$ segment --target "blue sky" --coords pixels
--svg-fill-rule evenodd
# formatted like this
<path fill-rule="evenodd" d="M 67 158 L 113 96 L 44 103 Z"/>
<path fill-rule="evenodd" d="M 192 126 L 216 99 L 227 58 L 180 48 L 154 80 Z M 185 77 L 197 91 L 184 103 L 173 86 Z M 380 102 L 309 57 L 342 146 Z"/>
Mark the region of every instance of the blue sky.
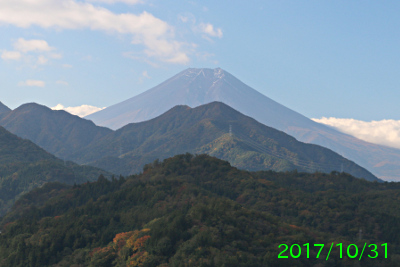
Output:
<path fill-rule="evenodd" d="M 13 109 L 26 102 L 36 102 L 51 107 L 61 104 L 67 107 L 86 105 L 106 107 L 134 96 L 160 83 L 166 79 L 189 67 L 223 68 L 250 86 L 276 101 L 310 118 L 333 117 L 367 121 L 376 120 L 400 120 L 399 104 L 400 94 L 400 1 L 226 1 L 96 0 L 2 0 L 0 4 L 0 101 Z"/>

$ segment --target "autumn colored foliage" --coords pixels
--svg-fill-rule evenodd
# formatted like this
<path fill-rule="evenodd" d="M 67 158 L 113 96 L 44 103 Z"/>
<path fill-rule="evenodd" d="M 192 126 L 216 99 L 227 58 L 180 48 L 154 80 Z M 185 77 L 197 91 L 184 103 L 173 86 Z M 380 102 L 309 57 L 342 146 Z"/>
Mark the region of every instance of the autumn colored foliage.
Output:
<path fill-rule="evenodd" d="M 242 171 L 232 167 L 228 163 L 209 156 L 185 154 L 147 165 L 145 174 L 109 180 L 102 177 L 98 181 L 68 188 L 57 184 L 48 184 L 22 197 L 12 211 L 0 221 L 0 266 L 47 266 L 62 267 L 155 266 L 159 267 L 192 266 L 353 266 L 397 266 L 400 259 L 400 183 L 373 183 L 355 178 L 345 173 L 330 173 L 274 172 L 270 171 L 256 172 Z M 325 250 L 316 260 L 317 251 L 310 249 L 310 257 L 302 256 L 298 258 L 278 259 L 279 244 L 328 244 L 332 242 L 356 245 L 389 243 L 388 258 L 371 259 L 366 257 L 361 260 L 345 257 L 341 259 L 338 250 L 333 250 L 327 262 Z M 379 255 L 385 254 L 378 248 Z"/>

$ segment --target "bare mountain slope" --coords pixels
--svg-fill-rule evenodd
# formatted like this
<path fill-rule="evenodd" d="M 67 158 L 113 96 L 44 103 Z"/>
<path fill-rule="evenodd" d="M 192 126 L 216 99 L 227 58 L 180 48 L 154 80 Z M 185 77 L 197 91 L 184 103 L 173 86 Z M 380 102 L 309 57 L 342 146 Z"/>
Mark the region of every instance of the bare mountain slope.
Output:
<path fill-rule="evenodd" d="M 400 150 L 377 145 L 365 142 L 313 121 L 298 113 L 274 101 L 248 86 L 224 70 L 218 69 L 187 69 L 157 86 L 139 95 L 90 115 L 85 118 L 92 120 L 98 125 L 105 126 L 113 129 L 117 129 L 129 123 L 145 121 L 160 115 L 176 105 L 186 105 L 194 107 L 214 101 L 220 101 L 266 125 L 285 132 L 304 142 L 308 142 L 325 146 L 364 167 L 382 179 L 389 180 L 400 180 Z"/>

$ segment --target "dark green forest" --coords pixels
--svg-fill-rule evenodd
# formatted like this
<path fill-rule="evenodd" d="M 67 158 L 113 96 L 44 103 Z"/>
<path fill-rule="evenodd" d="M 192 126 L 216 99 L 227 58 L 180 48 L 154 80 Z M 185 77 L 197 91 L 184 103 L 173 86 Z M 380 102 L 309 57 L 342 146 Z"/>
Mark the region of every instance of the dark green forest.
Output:
<path fill-rule="evenodd" d="M 162 161 L 157 160 L 144 166 L 142 173 L 127 177 L 113 177 L 110 181 L 101 175 L 97 181 L 71 186 L 58 183 L 48 183 L 22 196 L 0 223 L 0 266 L 219 266 L 397 266 L 400 259 L 400 185 L 396 183 L 378 183 L 355 178 L 347 173 L 306 173 L 294 171 L 282 172 L 267 171 L 249 172 L 232 167 L 229 163 L 207 155 L 182 154 Z M 361 260 L 348 258 L 345 251 L 341 259 L 338 247 L 333 248 L 328 260 L 326 259 L 331 243 L 342 243 L 345 249 L 350 244 L 356 244 L 361 249 L 364 244 L 377 244 L 378 257 L 371 259 L 365 253 Z M 304 248 L 298 259 L 289 256 L 286 260 L 277 258 L 282 251 L 279 244 L 298 244 Z M 312 244 L 325 244 L 317 260 L 318 251 Z M 309 257 L 304 249 L 306 242 L 310 244 Z M 387 243 L 387 259 L 384 250 L 383 243 Z"/>
<path fill-rule="evenodd" d="M 39 187 L 48 182 L 53 182 L 57 181 L 67 184 L 81 183 L 89 181 L 96 181 L 97 177 L 101 174 L 111 177 L 109 173 L 94 167 L 88 166 L 81 166 L 72 162 L 60 160 L 28 140 L 22 139 L 0 127 L 0 216 L 4 215 L 12 206 L 15 201 L 23 194 L 28 192 L 37 187 Z"/>

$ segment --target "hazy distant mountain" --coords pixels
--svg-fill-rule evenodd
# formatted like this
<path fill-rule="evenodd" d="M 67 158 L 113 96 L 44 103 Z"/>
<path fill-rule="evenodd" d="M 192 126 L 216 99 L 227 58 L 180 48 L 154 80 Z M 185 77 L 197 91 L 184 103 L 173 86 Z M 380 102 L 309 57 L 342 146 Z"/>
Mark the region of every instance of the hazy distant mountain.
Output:
<path fill-rule="evenodd" d="M 9 108 L 1 102 L 0 103 L 0 118 L 2 117 L 7 113 L 11 111 L 11 109 Z"/>
<path fill-rule="evenodd" d="M 56 181 L 68 184 L 81 183 L 89 181 L 97 180 L 100 174 L 104 174 L 108 175 L 108 173 L 91 166 L 80 166 L 71 162 L 65 162 L 57 158 L 36 145 L 30 141 L 22 139 L 0 127 L 0 216 L 9 209 L 15 200 L 22 194 L 27 192 L 48 182 L 52 182 Z"/>
<path fill-rule="evenodd" d="M 319 171 L 323 172 L 340 171 L 342 167 L 347 172 L 357 177 L 362 177 L 368 180 L 378 180 L 370 172 L 330 150 L 317 145 L 305 144 L 282 132 L 264 125 L 220 102 L 214 102 L 192 109 L 187 106 L 177 106 L 157 118 L 145 122 L 129 124 L 84 148 L 73 156 L 76 161 L 86 163 L 103 168 L 111 172 L 127 174 L 141 171 L 143 165 L 157 159 L 163 159 L 178 154 L 187 152 L 196 153 L 206 153 L 228 161 L 233 165 L 242 169 L 251 170 L 264 170 L 269 169 L 279 171 L 296 170 L 310 172 Z"/>
<path fill-rule="evenodd" d="M 82 164 L 89 164 L 113 173 L 125 175 L 140 172 L 144 164 L 151 162 L 157 158 L 162 159 L 184 152 L 205 153 L 230 161 L 233 165 L 243 169 L 252 170 L 270 170 L 283 171 L 296 169 L 300 171 L 312 172 L 316 171 L 327 172 L 343 170 L 357 177 L 363 177 L 369 180 L 376 180 L 375 176 L 353 163 L 348 161 L 329 150 L 318 146 L 302 144 L 284 133 L 263 125 L 222 103 L 213 103 L 199 107 L 193 110 L 186 106 L 177 106 L 161 116 L 152 120 L 140 123 L 130 124 L 117 131 L 113 131 L 107 128 L 96 126 L 93 122 L 70 114 L 64 111 L 56 111 L 34 103 L 25 104 L 10 112 L 0 120 L 0 124 L 15 134 L 32 141 L 46 150 L 64 159 L 72 160 Z M 227 134 L 231 126 L 234 135 Z"/>
<path fill-rule="evenodd" d="M 85 118 L 92 120 L 98 125 L 116 129 L 132 122 L 138 122 L 151 119 L 163 113 L 176 105 L 187 105 L 194 107 L 214 101 L 221 101 L 264 124 L 283 131 L 304 142 L 315 143 L 329 148 L 354 161 L 379 177 L 388 180 L 400 180 L 400 150 L 377 145 L 365 142 L 313 121 L 296 112 L 285 107 L 251 88 L 224 70 L 218 69 L 187 69 L 157 86 L 139 95 L 90 115 Z"/>
<path fill-rule="evenodd" d="M 88 145 L 113 131 L 104 127 L 98 127 L 91 121 L 83 119 L 62 110 L 58 111 L 35 103 L 23 104 L 0 119 L 0 125 L 4 127 L 9 131 L 23 138 L 29 139 L 47 151 L 61 158 L 68 158 L 68 155 L 79 149 Z"/>
<path fill-rule="evenodd" d="M 268 117 L 268 126 L 278 129 L 289 126 L 298 125 L 304 125 L 311 127 L 317 124 L 311 120 L 281 105 L 249 87 L 227 72 L 219 68 L 215 69 L 188 69 L 171 78 L 157 86 L 139 95 L 95 113 L 89 115 L 85 118 L 92 120 L 95 124 L 108 127 L 112 129 L 117 129 L 131 122 L 139 122 L 148 120 L 160 115 L 176 105 L 186 105 L 194 107 L 215 101 L 220 101 L 241 112 L 254 118 L 265 124 L 266 123 L 252 115 L 257 113 L 260 118 Z"/>

